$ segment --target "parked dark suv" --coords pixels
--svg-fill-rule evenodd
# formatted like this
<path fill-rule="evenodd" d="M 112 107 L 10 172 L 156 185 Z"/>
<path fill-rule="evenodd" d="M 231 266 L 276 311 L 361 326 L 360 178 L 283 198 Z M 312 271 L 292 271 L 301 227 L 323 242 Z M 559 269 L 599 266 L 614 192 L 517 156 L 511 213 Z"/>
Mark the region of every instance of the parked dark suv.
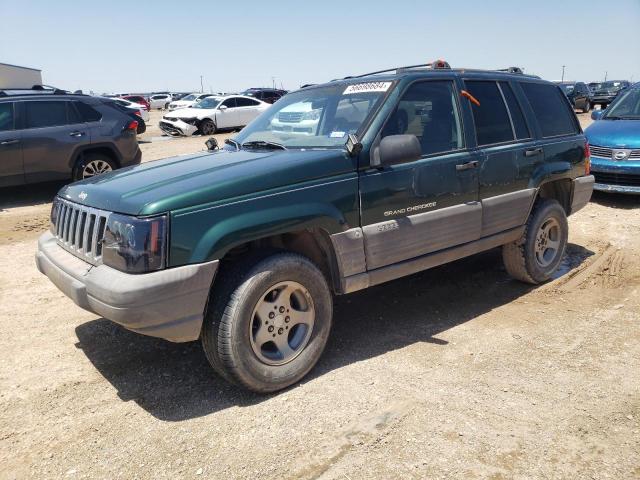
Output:
<path fill-rule="evenodd" d="M 0 187 L 56 180 L 78 180 L 126 166 L 140 163 L 141 154 L 136 137 L 138 123 L 133 115 L 122 110 L 110 99 L 70 94 L 58 90 L 48 91 L 37 90 L 33 91 L 0 90 Z"/>
<path fill-rule="evenodd" d="M 592 102 L 592 106 L 599 105 L 604 109 L 612 102 L 621 91 L 627 88 L 631 85 L 629 81 L 623 80 L 614 80 L 610 81 L 606 81 L 600 84 L 593 93 Z"/>
<path fill-rule="evenodd" d="M 283 90 L 264 88 L 251 88 L 244 91 L 242 95 L 250 96 L 268 103 L 272 104 L 283 96 L 288 92 Z"/>
<path fill-rule="evenodd" d="M 583 82 L 556 82 L 560 87 L 569 100 L 574 109 L 582 110 L 583 114 L 589 112 L 591 108 L 592 97 L 592 93 L 588 86 Z"/>
<path fill-rule="evenodd" d="M 181 342 L 200 339 L 210 364 L 222 377 L 260 393 L 282 389 L 301 380 L 321 357 L 332 327 L 333 295 L 347 294 L 499 246 L 507 272 L 520 281 L 538 284 L 552 279 L 563 258 L 568 238 L 567 216 L 588 204 L 595 180 L 589 173 L 589 148 L 569 102 L 556 85 L 525 74 L 445 68 L 440 61 L 433 66 L 413 66 L 342 79 L 288 93 L 218 150 L 165 159 L 69 185 L 60 191 L 53 204 L 51 230 L 40 237 L 36 260 L 39 270 L 80 306 L 139 333 Z"/>

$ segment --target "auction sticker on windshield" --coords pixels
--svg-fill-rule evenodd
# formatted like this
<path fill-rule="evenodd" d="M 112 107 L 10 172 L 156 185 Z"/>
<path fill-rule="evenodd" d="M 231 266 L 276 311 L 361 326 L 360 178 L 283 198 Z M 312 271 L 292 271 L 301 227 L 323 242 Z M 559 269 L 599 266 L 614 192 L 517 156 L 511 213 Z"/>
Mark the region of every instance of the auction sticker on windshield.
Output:
<path fill-rule="evenodd" d="M 393 82 L 368 82 L 370 83 L 365 83 L 350 85 L 347 87 L 343 93 L 343 95 L 359 93 L 372 92 L 386 92 L 389 88 Z"/>

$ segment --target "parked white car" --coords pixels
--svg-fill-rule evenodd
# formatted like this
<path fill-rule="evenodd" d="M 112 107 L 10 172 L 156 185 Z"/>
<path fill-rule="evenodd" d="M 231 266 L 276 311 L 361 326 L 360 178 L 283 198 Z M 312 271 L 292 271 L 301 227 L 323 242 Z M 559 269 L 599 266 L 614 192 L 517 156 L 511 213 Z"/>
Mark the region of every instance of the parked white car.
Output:
<path fill-rule="evenodd" d="M 291 134 L 306 135 L 317 135 L 316 131 L 318 126 L 322 108 L 314 109 L 311 102 L 297 102 L 283 108 L 271 121 L 271 128 L 274 132 Z"/>
<path fill-rule="evenodd" d="M 168 107 L 172 100 L 172 96 L 169 94 L 156 94 L 149 97 L 150 108 L 155 109 L 163 109 Z"/>
<path fill-rule="evenodd" d="M 203 99 L 191 107 L 172 111 L 164 115 L 159 124 L 161 130 L 168 134 L 176 136 L 178 135 L 189 136 L 198 132 L 204 135 L 211 135 L 220 130 L 242 128 L 271 106 L 270 104 L 261 101 L 250 97 L 233 95 L 234 96 L 214 96 Z"/>
<path fill-rule="evenodd" d="M 133 102 L 120 98 L 113 98 L 112 100 L 118 104 L 132 110 L 135 114 L 139 116 L 146 122 L 148 122 L 150 118 L 150 115 L 143 105 Z"/>
<path fill-rule="evenodd" d="M 192 106 L 196 103 L 205 98 L 215 96 L 214 94 L 196 93 L 191 94 L 187 95 L 179 100 L 172 101 L 167 108 L 170 110 L 174 110 L 182 108 L 187 108 Z"/>

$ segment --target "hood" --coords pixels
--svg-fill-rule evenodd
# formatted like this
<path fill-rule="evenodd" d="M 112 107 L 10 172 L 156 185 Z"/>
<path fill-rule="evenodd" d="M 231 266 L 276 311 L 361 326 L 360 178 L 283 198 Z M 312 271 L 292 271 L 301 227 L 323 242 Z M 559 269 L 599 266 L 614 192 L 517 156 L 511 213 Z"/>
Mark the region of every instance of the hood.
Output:
<path fill-rule="evenodd" d="M 285 186 L 291 188 L 300 183 L 354 171 L 353 161 L 343 150 L 233 151 L 221 150 L 193 155 L 168 158 L 121 169 L 62 187 L 58 195 L 68 200 L 104 210 L 134 215 L 152 215 L 192 206 L 228 202 L 235 198 Z"/>
<path fill-rule="evenodd" d="M 590 144 L 606 147 L 615 148 L 640 148 L 640 120 L 611 120 L 604 119 L 593 122 L 584 132 Z"/>
<path fill-rule="evenodd" d="M 212 115 L 215 109 L 209 109 L 193 108 L 189 107 L 187 108 L 183 108 L 177 109 L 171 112 L 164 115 L 168 117 L 187 118 L 201 118 Z"/>

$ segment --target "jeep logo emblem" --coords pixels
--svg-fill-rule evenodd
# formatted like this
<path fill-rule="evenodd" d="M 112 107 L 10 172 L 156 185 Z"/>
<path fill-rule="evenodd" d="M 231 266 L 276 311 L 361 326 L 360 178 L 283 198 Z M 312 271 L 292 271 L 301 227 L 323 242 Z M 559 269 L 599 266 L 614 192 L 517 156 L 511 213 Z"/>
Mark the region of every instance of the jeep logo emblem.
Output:
<path fill-rule="evenodd" d="M 86 192 L 82 191 L 78 196 L 79 199 L 81 200 L 85 200 L 87 197 L 88 196 Z"/>
<path fill-rule="evenodd" d="M 613 150 L 613 155 L 612 155 L 614 160 L 626 160 L 629 155 L 630 151 L 621 149 L 617 150 Z"/>

